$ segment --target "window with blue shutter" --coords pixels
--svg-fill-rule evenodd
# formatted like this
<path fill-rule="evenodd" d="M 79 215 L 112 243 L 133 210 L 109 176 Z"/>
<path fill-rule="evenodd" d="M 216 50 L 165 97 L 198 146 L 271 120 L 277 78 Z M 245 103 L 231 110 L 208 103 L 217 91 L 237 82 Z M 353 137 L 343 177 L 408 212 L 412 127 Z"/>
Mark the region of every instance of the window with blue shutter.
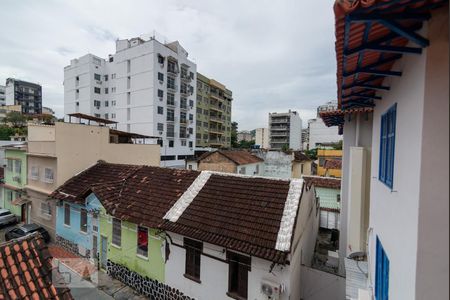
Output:
<path fill-rule="evenodd" d="M 376 245 L 376 263 L 375 286 L 375 300 L 388 300 L 389 290 L 389 260 L 380 241 L 377 236 Z"/>
<path fill-rule="evenodd" d="M 395 103 L 388 111 L 381 116 L 380 141 L 379 171 L 379 180 L 386 184 L 388 187 L 393 188 L 394 162 L 396 127 L 396 109 L 397 105 Z"/>

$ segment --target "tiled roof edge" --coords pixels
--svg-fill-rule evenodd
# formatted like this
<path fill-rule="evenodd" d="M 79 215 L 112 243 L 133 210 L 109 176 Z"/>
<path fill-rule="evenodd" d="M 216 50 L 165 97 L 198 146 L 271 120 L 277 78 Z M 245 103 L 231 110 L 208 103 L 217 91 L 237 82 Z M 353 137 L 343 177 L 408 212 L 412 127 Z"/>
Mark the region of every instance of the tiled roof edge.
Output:
<path fill-rule="evenodd" d="M 304 183 L 303 179 L 291 179 L 288 193 L 284 208 L 279 231 L 278 234 L 275 249 L 281 251 L 289 251 L 290 249 L 293 231 L 295 223 L 296 217 Z"/>
<path fill-rule="evenodd" d="M 197 177 L 183 194 L 172 207 L 165 215 L 163 218 L 171 221 L 172 222 L 176 222 L 190 204 L 198 194 L 209 179 L 212 173 L 207 171 L 202 171 Z"/>

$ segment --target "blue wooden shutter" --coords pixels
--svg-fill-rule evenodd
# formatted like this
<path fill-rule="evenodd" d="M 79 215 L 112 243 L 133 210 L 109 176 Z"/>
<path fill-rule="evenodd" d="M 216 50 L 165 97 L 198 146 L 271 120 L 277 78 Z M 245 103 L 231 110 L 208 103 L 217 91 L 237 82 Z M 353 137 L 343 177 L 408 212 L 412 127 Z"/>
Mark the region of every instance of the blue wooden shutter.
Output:
<path fill-rule="evenodd" d="M 386 156 L 387 136 L 386 115 L 382 115 L 381 120 L 380 141 L 380 145 L 379 166 L 379 179 L 383 182 L 385 182 L 386 178 L 385 179 L 386 169 Z"/>
<path fill-rule="evenodd" d="M 375 279 L 375 300 L 388 300 L 389 288 L 389 260 L 378 237 L 377 236 L 376 243 L 376 265 L 375 272 L 376 270 Z"/>
<path fill-rule="evenodd" d="M 395 143 L 396 121 L 396 104 L 393 107 L 389 109 L 388 116 L 388 132 L 387 141 L 389 146 L 387 156 L 388 156 L 387 165 L 386 180 L 386 184 L 391 188 L 393 188 L 394 163 L 395 153 Z"/>

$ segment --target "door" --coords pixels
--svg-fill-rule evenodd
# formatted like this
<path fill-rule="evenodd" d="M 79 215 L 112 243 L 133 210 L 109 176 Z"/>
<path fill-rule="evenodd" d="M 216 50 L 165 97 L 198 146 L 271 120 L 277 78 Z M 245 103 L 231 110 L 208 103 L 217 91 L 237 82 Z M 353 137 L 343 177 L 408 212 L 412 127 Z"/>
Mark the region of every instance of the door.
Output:
<path fill-rule="evenodd" d="M 98 238 L 96 234 L 93 234 L 92 245 L 92 259 L 93 257 L 96 261 L 98 258 L 98 246 L 97 248 L 98 242 Z"/>
<path fill-rule="evenodd" d="M 103 236 L 101 236 L 101 268 L 106 270 L 107 264 L 107 237 Z"/>
<path fill-rule="evenodd" d="M 27 206 L 26 204 L 22 204 L 21 207 L 21 222 L 25 223 L 26 225 L 27 221 L 26 223 L 27 208 L 26 210 Z"/>

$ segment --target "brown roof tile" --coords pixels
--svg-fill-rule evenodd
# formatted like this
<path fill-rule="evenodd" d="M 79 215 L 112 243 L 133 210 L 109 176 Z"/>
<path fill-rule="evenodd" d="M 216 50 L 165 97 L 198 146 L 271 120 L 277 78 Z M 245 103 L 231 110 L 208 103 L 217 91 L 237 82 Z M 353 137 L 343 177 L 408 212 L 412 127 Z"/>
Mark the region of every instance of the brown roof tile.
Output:
<path fill-rule="evenodd" d="M 0 244 L 0 299 L 28 299 L 32 298 L 37 299 L 73 299 L 68 288 L 56 288 L 52 281 L 54 274 L 52 271 L 52 258 L 40 234 L 36 233 L 20 239 L 14 240 Z"/>
<path fill-rule="evenodd" d="M 200 161 L 212 154 L 217 152 L 218 153 L 224 156 L 232 161 L 238 165 L 251 164 L 261 162 L 264 160 L 246 151 L 242 150 L 219 150 L 217 151 L 209 152 L 205 153 L 200 156 L 198 161 Z"/>
<path fill-rule="evenodd" d="M 301 151 L 294 151 L 294 161 L 301 162 L 305 161 L 309 161 L 313 160 L 311 158 Z"/>
<path fill-rule="evenodd" d="M 325 160 L 324 164 L 324 168 L 327 169 L 341 169 L 342 167 L 342 161 L 340 160 Z"/>
<path fill-rule="evenodd" d="M 320 187 L 336 189 L 340 189 L 341 187 L 341 180 L 338 178 L 330 177 L 310 176 L 305 176 L 301 177 L 305 180 L 306 185 L 311 186 L 313 183 L 315 187 Z"/>

